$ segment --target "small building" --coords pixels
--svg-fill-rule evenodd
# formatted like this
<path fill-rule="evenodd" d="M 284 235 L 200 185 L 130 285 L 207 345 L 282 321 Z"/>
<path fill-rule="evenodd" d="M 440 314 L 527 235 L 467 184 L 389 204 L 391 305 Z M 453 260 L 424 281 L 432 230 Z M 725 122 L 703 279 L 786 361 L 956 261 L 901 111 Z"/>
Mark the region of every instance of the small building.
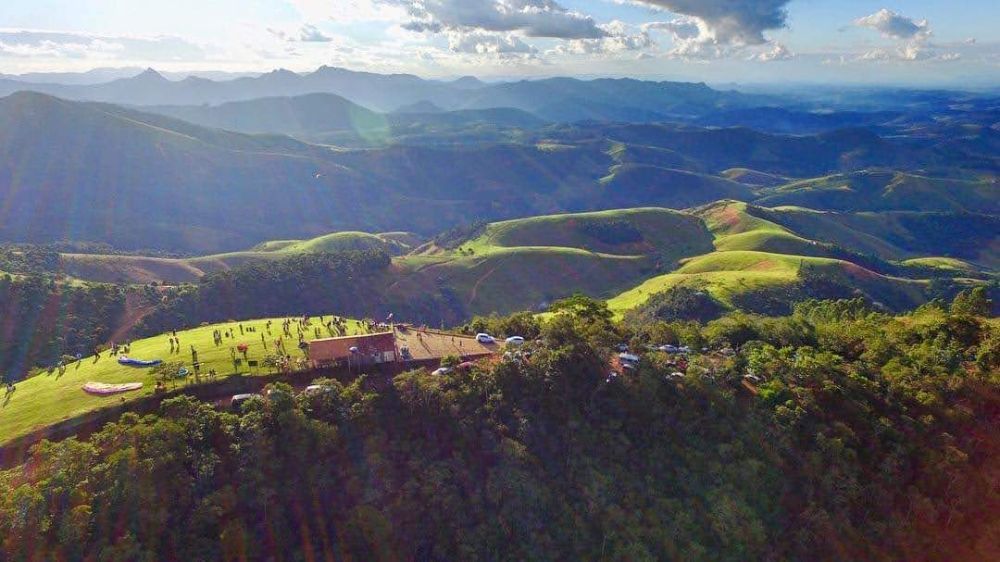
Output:
<path fill-rule="evenodd" d="M 308 357 L 316 366 L 331 366 L 339 364 L 362 365 L 376 365 L 396 362 L 397 357 L 396 340 L 393 332 L 348 336 L 315 340 L 308 342 Z"/>

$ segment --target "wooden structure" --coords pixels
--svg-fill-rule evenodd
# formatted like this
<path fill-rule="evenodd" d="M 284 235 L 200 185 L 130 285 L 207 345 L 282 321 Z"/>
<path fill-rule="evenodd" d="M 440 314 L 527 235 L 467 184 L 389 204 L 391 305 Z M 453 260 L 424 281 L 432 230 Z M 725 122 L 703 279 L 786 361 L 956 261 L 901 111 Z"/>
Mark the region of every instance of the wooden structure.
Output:
<path fill-rule="evenodd" d="M 374 334 L 358 335 L 321 339 L 310 341 L 307 348 L 308 358 L 314 365 L 322 367 L 343 364 L 350 366 L 377 365 L 396 362 L 397 356 L 395 340 L 393 331 Z"/>

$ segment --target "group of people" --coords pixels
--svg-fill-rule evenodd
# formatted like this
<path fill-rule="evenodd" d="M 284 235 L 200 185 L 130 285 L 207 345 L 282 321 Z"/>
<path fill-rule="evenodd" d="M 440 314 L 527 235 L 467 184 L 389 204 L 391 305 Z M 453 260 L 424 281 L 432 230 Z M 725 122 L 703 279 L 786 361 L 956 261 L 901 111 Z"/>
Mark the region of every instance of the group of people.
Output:
<path fill-rule="evenodd" d="M 124 344 L 119 345 L 119 344 L 115 342 L 111 342 L 110 347 L 110 352 L 112 356 L 116 356 L 120 354 L 125 354 L 127 355 L 130 351 L 131 340 L 127 340 Z"/>

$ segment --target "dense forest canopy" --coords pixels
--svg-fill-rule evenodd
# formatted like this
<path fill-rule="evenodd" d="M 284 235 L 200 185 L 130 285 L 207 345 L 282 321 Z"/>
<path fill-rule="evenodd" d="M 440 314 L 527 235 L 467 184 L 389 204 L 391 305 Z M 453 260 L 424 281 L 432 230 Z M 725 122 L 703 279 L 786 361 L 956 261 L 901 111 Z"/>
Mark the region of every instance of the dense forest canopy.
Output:
<path fill-rule="evenodd" d="M 634 318 L 618 324 L 601 302 L 578 297 L 557 304 L 558 313 L 542 325 L 531 315 L 477 318 L 466 329 L 522 330 L 539 338 L 496 364 L 436 376 L 416 370 L 377 390 L 363 378 L 347 386 L 326 379 L 330 392 L 297 395 L 281 383 L 234 414 L 185 398 L 168 400 L 155 416 L 127 415 L 87 440 L 40 444 L 25 465 L 0 475 L 0 561 L 75 560 L 733 560 L 989 560 L 1000 554 L 997 489 L 1000 403 L 1000 332 L 983 289 L 964 292 L 950 305 L 935 302 L 903 317 L 876 312 L 861 300 L 808 301 L 783 318 L 732 314 L 707 323 Z M 638 349 L 671 342 L 719 350 L 694 357 L 685 379 L 674 379 L 667 354 L 646 352 L 637 370 L 609 377 L 611 349 L 623 341 Z"/>
<path fill-rule="evenodd" d="M 18 379 L 39 366 L 55 366 L 65 354 L 70 360 L 78 353 L 88 356 L 97 346 L 105 344 L 122 314 L 125 304 L 124 289 L 110 285 L 76 286 L 57 283 L 48 276 L 33 275 L 16 277 L 0 274 L 0 375 Z"/>

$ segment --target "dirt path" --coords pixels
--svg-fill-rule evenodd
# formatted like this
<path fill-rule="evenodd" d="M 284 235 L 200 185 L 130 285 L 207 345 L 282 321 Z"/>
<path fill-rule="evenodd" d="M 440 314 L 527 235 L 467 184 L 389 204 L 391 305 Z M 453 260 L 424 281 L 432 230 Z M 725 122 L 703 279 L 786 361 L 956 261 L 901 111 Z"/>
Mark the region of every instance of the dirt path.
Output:
<path fill-rule="evenodd" d="M 501 258 L 496 265 L 481 277 L 477 281 L 473 287 L 471 291 L 470 297 L 467 304 L 471 306 L 476 299 L 480 285 L 486 280 L 502 265 L 505 260 Z"/>
<path fill-rule="evenodd" d="M 119 342 L 125 340 L 129 332 L 144 318 L 154 311 L 157 305 L 153 304 L 144 303 L 141 295 L 133 291 L 126 291 L 125 312 L 120 323 L 110 337 L 108 343 L 113 342 Z"/>

